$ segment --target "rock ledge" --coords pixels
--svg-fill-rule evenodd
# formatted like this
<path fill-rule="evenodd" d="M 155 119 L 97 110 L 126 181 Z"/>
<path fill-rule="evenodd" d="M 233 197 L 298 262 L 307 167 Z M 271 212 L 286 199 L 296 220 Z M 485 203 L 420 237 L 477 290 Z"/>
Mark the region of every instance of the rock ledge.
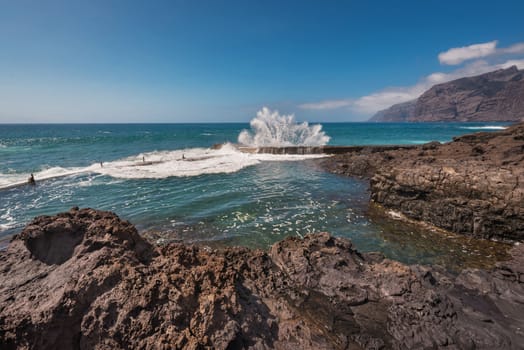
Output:
<path fill-rule="evenodd" d="M 178 244 L 154 247 L 140 237 L 134 227 L 110 212 L 74 208 L 57 216 L 36 218 L 13 240 L 6 251 L 0 253 L 0 349 L 113 349 L 136 348 L 232 349 L 241 348 L 267 349 L 518 349 L 524 342 L 524 334 L 521 328 L 524 322 L 524 244 L 514 248 L 514 259 L 490 271 L 467 270 L 455 277 L 444 272 L 419 266 L 408 266 L 386 259 L 379 254 L 360 254 L 349 240 L 332 237 L 325 233 L 307 236 L 303 239 L 288 238 L 274 245 L 269 253 L 243 248 L 216 250 Z"/>
<path fill-rule="evenodd" d="M 500 132 L 483 132 L 455 138 L 453 142 L 442 144 L 435 142 L 408 149 L 404 149 L 376 152 L 364 149 L 360 152 L 337 155 L 323 161 L 323 166 L 333 172 L 350 176 L 360 176 L 370 178 L 371 199 L 387 208 L 399 211 L 410 218 L 426 222 L 446 230 L 481 238 L 492 238 L 511 241 L 524 241 L 524 124 L 520 123 Z"/>

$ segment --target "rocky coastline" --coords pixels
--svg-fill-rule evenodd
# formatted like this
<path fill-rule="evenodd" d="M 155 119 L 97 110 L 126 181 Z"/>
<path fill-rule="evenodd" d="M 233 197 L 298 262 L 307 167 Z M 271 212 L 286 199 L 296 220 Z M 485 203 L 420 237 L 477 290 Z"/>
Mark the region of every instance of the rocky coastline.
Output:
<path fill-rule="evenodd" d="M 322 161 L 322 166 L 332 172 L 345 175 L 362 177 L 370 180 L 371 200 L 390 210 L 400 213 L 411 219 L 421 221 L 449 231 L 478 238 L 495 239 L 513 242 L 524 240 L 524 123 L 519 123 L 499 132 L 483 132 L 457 137 L 451 143 L 442 144 L 435 142 L 414 147 L 382 151 L 372 148 L 364 148 L 360 151 L 335 155 Z"/>
<path fill-rule="evenodd" d="M 185 349 L 429 349 L 519 349 L 524 343 L 524 245 L 517 245 L 512 251 L 513 259 L 489 271 L 467 269 L 456 277 L 436 268 L 406 265 L 386 259 L 379 253 L 360 254 L 349 240 L 332 237 L 326 233 L 286 239 L 272 246 L 269 252 L 244 248 L 211 249 L 174 243 L 159 247 L 150 244 L 138 234 L 134 226 L 109 212 L 74 208 L 70 212 L 36 218 L 19 234 L 14 237 L 6 251 L 0 254 L 0 349 L 122 349 L 126 348 Z"/>
<path fill-rule="evenodd" d="M 14 237 L 5 251 L 0 252 L 0 349 L 7 349 L 304 349 L 521 349 L 524 342 L 524 245 L 516 243 L 510 252 L 511 258 L 490 269 L 465 269 L 456 275 L 436 266 L 407 265 L 385 258 L 381 253 L 360 253 L 349 240 L 320 233 L 299 238 L 291 237 L 274 244 L 268 252 L 239 247 L 215 249 L 178 243 L 156 246 L 140 236 L 134 226 L 110 212 L 73 208 L 69 212 L 36 218 Z M 480 238 L 493 238 L 517 242 L 524 238 L 523 221 L 524 123 L 496 133 L 481 133 L 459 137 L 447 144 L 432 143 L 410 148 L 361 148 L 323 160 L 322 165 L 334 173 L 369 178 L 372 201 L 411 218 L 455 232 Z"/>

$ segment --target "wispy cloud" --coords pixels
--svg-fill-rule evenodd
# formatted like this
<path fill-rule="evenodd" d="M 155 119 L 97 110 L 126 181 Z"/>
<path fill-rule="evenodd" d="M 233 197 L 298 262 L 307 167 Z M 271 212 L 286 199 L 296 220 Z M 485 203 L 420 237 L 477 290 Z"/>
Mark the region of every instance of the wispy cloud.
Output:
<path fill-rule="evenodd" d="M 426 84 L 420 83 L 410 87 L 399 87 L 386 89 L 357 99 L 351 107 L 354 110 L 360 113 L 367 114 L 371 114 L 383 109 L 387 108 L 394 104 L 409 101 L 414 99 L 424 92 L 426 88 Z"/>
<path fill-rule="evenodd" d="M 524 54 L 524 43 L 517 43 L 507 48 L 499 49 L 500 53 L 505 54 Z"/>
<path fill-rule="evenodd" d="M 300 105 L 300 108 L 314 110 L 336 109 L 345 107 L 349 107 L 352 106 L 355 101 L 351 99 L 343 99 L 339 100 L 329 100 L 323 101 L 316 103 L 307 103 Z"/>
<path fill-rule="evenodd" d="M 489 56 L 514 55 L 515 54 L 524 54 L 524 43 L 518 43 L 505 48 L 497 48 L 498 41 L 494 41 L 471 45 L 463 47 L 453 48 L 439 54 L 438 56 L 440 64 L 449 65 L 457 65 L 472 59 L 485 58 Z"/>
<path fill-rule="evenodd" d="M 493 54 L 496 52 L 497 41 L 493 41 L 485 43 L 477 44 L 461 47 L 456 48 L 452 48 L 438 55 L 439 63 L 447 65 L 455 65 L 460 64 L 465 61 L 478 58 L 483 58 Z"/>
<path fill-rule="evenodd" d="M 299 108 L 310 110 L 325 110 L 346 109 L 363 114 L 371 114 L 395 104 L 409 101 L 417 98 L 432 86 L 460 78 L 478 75 L 491 71 L 516 66 L 520 69 L 524 69 L 524 43 L 518 43 L 505 48 L 496 48 L 497 40 L 487 43 L 477 44 L 459 48 L 453 48 L 442 53 L 438 57 L 440 62 L 447 65 L 469 62 L 449 72 L 435 72 L 421 78 L 415 85 L 400 87 L 390 87 L 362 97 L 356 98 L 335 99 L 301 104 Z"/>

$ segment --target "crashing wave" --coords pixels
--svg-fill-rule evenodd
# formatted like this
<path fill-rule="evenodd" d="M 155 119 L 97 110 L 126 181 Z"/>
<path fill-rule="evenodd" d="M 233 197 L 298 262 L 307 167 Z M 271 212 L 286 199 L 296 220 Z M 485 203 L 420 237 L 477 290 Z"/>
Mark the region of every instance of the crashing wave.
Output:
<path fill-rule="evenodd" d="M 236 172 L 246 167 L 252 166 L 265 161 L 296 161 L 307 159 L 323 157 L 325 155 L 287 155 L 253 154 L 241 152 L 233 144 L 227 143 L 218 149 L 200 148 L 195 148 L 167 151 L 155 151 L 136 155 L 117 160 L 100 163 L 94 163 L 89 166 L 81 168 L 68 168 L 54 167 L 35 172 L 34 176 L 38 185 L 40 181 L 65 177 L 73 175 L 92 173 L 110 176 L 114 178 L 127 179 L 156 179 L 172 177 L 188 177 L 209 174 L 223 174 Z M 0 174 L 0 190 L 27 185 L 28 174 Z"/>
<path fill-rule="evenodd" d="M 244 130 L 238 135 L 238 142 L 243 145 L 255 147 L 271 146 L 275 147 L 296 146 L 321 146 L 327 144 L 331 138 L 322 131 L 322 126 L 319 124 L 310 126 L 307 122 L 299 123 L 296 122 L 294 115 L 280 115 L 278 111 L 272 111 L 264 106 L 257 114 L 256 118 L 252 119 L 250 123 L 252 131 Z"/>

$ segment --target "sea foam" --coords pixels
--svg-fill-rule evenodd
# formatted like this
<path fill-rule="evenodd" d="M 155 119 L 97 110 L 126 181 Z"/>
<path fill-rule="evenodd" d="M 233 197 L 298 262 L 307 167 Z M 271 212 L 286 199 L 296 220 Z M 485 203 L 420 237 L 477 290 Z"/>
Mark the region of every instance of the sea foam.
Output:
<path fill-rule="evenodd" d="M 224 145 L 219 149 L 194 148 L 170 151 L 161 151 L 146 153 L 116 161 L 104 163 L 103 167 L 95 164 L 90 170 L 94 172 L 111 176 L 117 178 L 135 179 L 146 178 L 188 177 L 209 174 L 221 174 L 237 172 L 244 168 L 258 164 L 263 161 L 293 161 L 320 157 L 324 155 L 276 155 L 243 153 L 230 143 Z"/>
<path fill-rule="evenodd" d="M 508 128 L 504 126 L 496 126 L 488 125 L 486 126 L 466 126 L 460 127 L 461 129 L 474 130 L 504 130 Z"/>
<path fill-rule="evenodd" d="M 86 173 L 95 173 L 122 179 L 149 179 L 173 177 L 188 177 L 209 174 L 220 174 L 237 172 L 242 169 L 266 161 L 296 161 L 311 158 L 325 157 L 322 155 L 280 155 L 249 153 L 242 152 L 233 144 L 227 143 L 218 149 L 210 148 L 198 148 L 158 151 L 142 153 L 121 159 L 100 163 L 94 163 L 85 167 L 64 168 L 60 167 L 50 167 L 34 173 L 35 181 L 39 181 Z M 252 131 L 243 130 L 238 137 L 239 143 L 250 146 L 316 146 L 325 145 L 330 139 L 322 130 L 322 125 L 314 125 L 310 126 L 307 122 L 297 123 L 293 115 L 281 115 L 276 111 L 272 111 L 264 107 L 250 123 Z M 0 174 L 0 189 L 15 187 L 27 184 L 28 174 Z"/>
<path fill-rule="evenodd" d="M 256 118 L 252 119 L 250 123 L 252 131 L 244 130 L 238 135 L 238 142 L 243 145 L 255 147 L 268 146 L 282 147 L 285 146 L 319 146 L 327 144 L 331 138 L 322 131 L 322 126 L 319 124 L 310 126 L 307 122 L 299 123 L 296 122 L 294 115 L 280 115 L 278 111 L 270 111 L 267 107 L 263 107 L 257 114 Z"/>

